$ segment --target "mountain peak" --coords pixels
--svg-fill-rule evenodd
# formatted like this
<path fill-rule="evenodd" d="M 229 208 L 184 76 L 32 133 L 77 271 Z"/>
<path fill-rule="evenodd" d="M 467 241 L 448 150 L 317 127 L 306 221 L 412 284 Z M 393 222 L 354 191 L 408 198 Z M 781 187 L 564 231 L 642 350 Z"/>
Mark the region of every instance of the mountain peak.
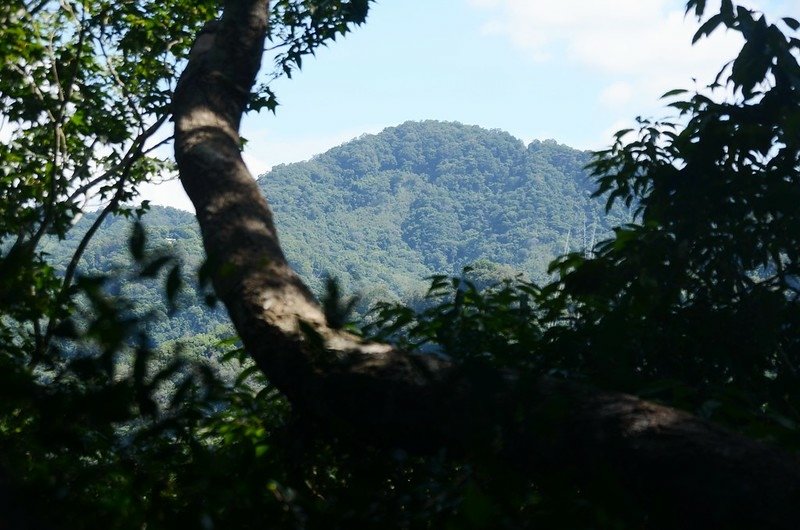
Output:
<path fill-rule="evenodd" d="M 316 287 L 327 272 L 340 278 L 349 289 L 370 289 L 381 284 L 397 295 L 422 287 L 421 278 L 436 273 L 458 273 L 462 267 L 482 258 L 512 266 L 534 278 L 543 279 L 548 262 L 561 252 L 589 245 L 589 234 L 606 230 L 601 202 L 589 200 L 588 178 L 583 170 L 589 155 L 552 141 L 538 142 L 532 147 L 507 132 L 454 122 L 428 120 L 406 122 L 374 134 L 364 135 L 304 162 L 277 167 L 258 180 L 274 209 L 283 244 L 296 269 Z"/>

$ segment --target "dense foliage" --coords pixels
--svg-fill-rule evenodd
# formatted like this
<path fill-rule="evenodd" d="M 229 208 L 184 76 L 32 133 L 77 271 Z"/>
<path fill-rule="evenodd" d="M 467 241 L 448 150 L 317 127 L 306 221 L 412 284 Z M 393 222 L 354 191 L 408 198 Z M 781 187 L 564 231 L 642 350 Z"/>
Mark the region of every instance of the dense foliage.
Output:
<path fill-rule="evenodd" d="M 198 4 L 63 2 L 67 9 L 46 1 L 1 5 L 0 90 L 14 134 L 2 147 L 0 234 L 0 526 L 84 528 L 264 527 L 319 528 L 392 526 L 430 528 L 645 528 L 658 525 L 621 496 L 612 479 L 592 494 L 550 475 L 535 484 L 485 453 L 459 458 L 444 453 L 424 458 L 369 448 L 319 431 L 273 391 L 232 342 L 219 345 L 241 369 L 234 380 L 223 384 L 206 363 L 158 356 L 148 332 L 180 303 L 180 260 L 159 248 L 164 242 L 194 266 L 198 251 L 176 242 L 197 237 L 170 212 L 160 211 L 171 225 L 140 230 L 87 249 L 90 236 L 103 234 L 110 213 L 120 213 L 136 182 L 150 178 L 162 164 L 143 156 L 147 127 L 169 114 L 163 105 L 176 65 L 189 49 L 184 37 L 214 13 Z M 529 374 L 547 373 L 654 396 L 753 435 L 797 449 L 800 349 L 798 242 L 800 219 L 800 74 L 796 20 L 784 19 L 778 26 L 725 0 L 719 13 L 709 18 L 697 38 L 721 25 L 744 35 L 746 46 L 710 89 L 696 94 L 673 94 L 672 107 L 682 115 L 673 122 L 643 122 L 631 141 L 621 133 L 611 149 L 597 154 L 591 168 L 610 205 L 619 200 L 636 208 L 639 216 L 589 251 L 566 254 L 552 265 L 559 278 L 545 286 L 514 280 L 481 290 L 497 270 L 480 261 L 471 280 L 435 277 L 429 294 L 435 303 L 420 312 L 403 306 L 382 305 L 367 333 L 447 354 L 474 368 L 502 365 Z M 405 255 L 432 256 L 418 266 L 426 272 L 461 266 L 494 252 L 535 276 L 537 264 L 526 235 L 525 198 L 500 211 L 481 201 L 508 185 L 516 197 L 545 193 L 539 216 L 558 220 L 546 245 L 564 246 L 563 235 L 594 221 L 594 209 L 579 199 L 563 203 L 559 186 L 585 190 L 579 179 L 560 179 L 540 170 L 562 155 L 577 172 L 582 156 L 548 143 L 527 147 L 501 133 L 482 143 L 480 130 L 451 124 L 427 124 L 435 133 L 399 152 L 380 135 L 342 146 L 305 165 L 281 167 L 268 179 L 291 191 L 290 175 L 303 185 L 284 197 L 274 190 L 277 212 L 309 190 L 304 215 L 333 220 L 344 244 L 352 237 L 348 208 L 386 218 L 363 230 L 365 245 L 378 245 L 376 227 L 391 225 Z M 299 57 L 364 18 L 366 2 L 287 1 L 274 4 L 288 54 L 278 56 L 279 64 L 299 65 Z M 69 229 L 85 196 L 94 190 L 108 203 L 81 238 L 70 240 Z M 435 189 L 437 181 L 458 192 L 449 209 L 426 203 L 407 188 Z M 156 311 L 143 311 L 127 297 L 134 285 L 164 285 L 164 296 L 148 295 Z M 133 261 L 119 260 L 120 274 L 98 275 L 99 267 L 125 240 Z M 56 247 L 48 233 L 75 250 L 69 259 L 47 257 Z M 399 211 L 384 209 L 393 185 L 406 195 Z M 311 275 L 336 268 L 295 258 L 301 271 Z M 386 133 L 415 139 L 423 125 L 407 124 Z M 302 236 L 289 249 L 320 242 L 322 235 Z M 338 194 L 345 178 L 364 190 Z M 703 16 L 704 1 L 690 0 L 688 7 Z M 76 274 L 81 256 L 89 257 L 84 274 Z M 321 203 L 322 189 L 336 200 Z"/>
<path fill-rule="evenodd" d="M 165 258 L 180 265 L 181 290 L 177 293 L 175 303 L 171 303 L 165 292 L 166 270 L 142 277 L 139 272 L 146 267 L 138 267 L 130 252 L 129 241 L 137 224 L 133 220 L 123 217 L 109 217 L 104 219 L 84 251 L 77 270 L 83 276 L 109 276 L 105 292 L 134 301 L 139 317 L 149 313 L 145 329 L 152 342 L 157 345 L 170 341 L 204 333 L 222 327 L 227 335 L 232 335 L 233 331 L 223 309 L 206 302 L 207 290 L 198 285 L 197 274 L 205 258 L 196 221 L 190 213 L 170 208 L 152 207 L 140 220 L 146 238 L 145 251 L 149 256 L 148 263 L 158 263 Z M 83 216 L 61 241 L 51 237 L 44 240 L 41 249 L 57 274 L 62 274 L 89 227 L 96 221 L 99 214 L 95 212 Z"/>
<path fill-rule="evenodd" d="M 591 168 L 599 184 L 598 194 L 609 192 L 608 207 L 616 201 L 637 205 L 637 223 L 615 229 L 616 237 L 598 245 L 592 258 L 569 254 L 555 264 L 562 278 L 555 296 L 571 320 L 559 337 L 574 358 L 574 365 L 605 384 L 642 390 L 725 421 L 747 426 L 754 434 L 780 438 L 798 448 L 798 426 L 800 419 L 800 261 L 800 69 L 797 58 L 800 40 L 783 34 L 781 27 L 798 30 L 798 21 L 787 17 L 775 26 L 753 12 L 724 0 L 720 12 L 709 18 L 696 34 L 696 40 L 720 27 L 739 32 L 747 40 L 738 56 L 720 72 L 716 82 L 697 94 L 676 90 L 666 94 L 679 117 L 661 122 L 642 121 L 631 142 L 619 137 L 611 148 L 597 154 Z M 693 1 L 688 6 L 702 13 L 704 2 Z"/>
<path fill-rule="evenodd" d="M 390 295 L 408 298 L 423 290 L 420 279 L 433 274 L 457 274 L 467 265 L 486 259 L 512 267 L 538 281 L 547 280 L 547 263 L 566 250 L 582 251 L 610 232 L 610 227 L 628 220 L 622 209 L 615 208 L 610 216 L 603 215 L 602 205 L 589 199 L 594 188 L 584 169 L 590 155 L 550 141 L 535 141 L 527 146 L 507 133 L 454 123 L 429 121 L 405 123 L 377 134 L 363 136 L 302 163 L 278 166 L 259 180 L 274 210 L 283 245 L 295 269 L 318 290 L 326 273 L 335 276 L 350 290 L 387 290 Z"/>

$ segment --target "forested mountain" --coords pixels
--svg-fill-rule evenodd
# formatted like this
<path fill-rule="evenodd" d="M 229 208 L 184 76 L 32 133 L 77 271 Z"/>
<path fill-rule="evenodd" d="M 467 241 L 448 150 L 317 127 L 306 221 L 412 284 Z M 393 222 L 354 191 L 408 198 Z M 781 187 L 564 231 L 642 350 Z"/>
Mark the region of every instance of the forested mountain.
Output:
<path fill-rule="evenodd" d="M 561 252 L 589 247 L 594 239 L 625 219 L 620 214 L 605 217 L 603 201 L 589 198 L 594 188 L 583 169 L 590 155 L 551 141 L 525 143 L 505 132 L 450 122 L 410 122 L 353 140 L 305 162 L 278 166 L 258 180 L 274 209 L 283 246 L 298 272 L 317 289 L 326 272 L 337 277 L 350 290 L 383 289 L 401 297 L 422 288 L 422 278 L 435 273 L 457 274 L 463 267 L 481 259 L 511 266 L 537 280 L 544 279 L 547 264 Z"/>
<path fill-rule="evenodd" d="M 373 135 L 365 135 L 304 162 L 280 166 L 258 179 L 274 210 L 279 232 L 288 257 L 303 278 L 319 293 L 326 274 L 339 279 L 345 290 L 364 295 L 360 310 L 379 298 L 417 298 L 427 285 L 426 277 L 436 273 L 457 274 L 464 266 L 477 263 L 483 278 L 511 276 L 518 272 L 534 279 L 544 279 L 548 262 L 567 249 L 582 249 L 623 219 L 619 213 L 604 216 L 604 202 L 590 197 L 594 187 L 582 170 L 590 155 L 552 141 L 525 143 L 504 132 L 450 122 L 408 122 Z M 170 208 L 153 207 L 144 217 L 150 247 L 156 251 L 171 251 L 183 260 L 187 287 L 197 284 L 192 275 L 202 261 L 203 252 L 194 215 Z M 84 255 L 81 269 L 89 274 L 129 269 L 131 261 L 127 246 L 131 222 L 123 217 L 106 219 Z M 220 311 L 207 312 L 193 293 L 184 303 L 189 306 L 170 323 L 158 318 L 154 335 L 166 341 L 226 322 Z M 164 313 L 163 283 L 151 282 L 123 284 L 120 291 Z M 95 215 L 89 213 L 62 243 L 46 245 L 57 267 L 62 267 Z"/>

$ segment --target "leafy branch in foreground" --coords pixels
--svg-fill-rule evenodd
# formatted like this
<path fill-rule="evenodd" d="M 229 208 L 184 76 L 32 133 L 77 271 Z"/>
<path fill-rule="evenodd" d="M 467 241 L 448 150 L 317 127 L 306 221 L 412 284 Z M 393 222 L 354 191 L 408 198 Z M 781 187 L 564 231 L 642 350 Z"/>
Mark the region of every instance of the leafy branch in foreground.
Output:
<path fill-rule="evenodd" d="M 694 94 L 675 90 L 667 94 L 681 121 L 642 121 L 631 142 L 623 133 L 609 150 L 598 153 L 590 168 L 599 181 L 598 196 L 606 194 L 609 208 L 617 200 L 636 206 L 638 223 L 616 229 L 614 238 L 598 244 L 594 257 L 566 256 L 552 265 L 563 277 L 558 295 L 576 318 L 567 342 L 569 349 L 580 353 L 585 370 L 604 384 L 654 395 L 740 426 L 758 436 L 776 437 L 798 448 L 800 335 L 800 254 L 800 68 L 796 59 L 800 41 L 751 11 L 723 2 L 723 10 L 698 29 L 697 39 L 722 26 L 741 33 L 746 42 L 738 56 L 723 69 L 709 88 Z M 794 31 L 798 23 L 786 18 L 781 23 Z M 763 420 L 773 427 L 764 432 Z"/>

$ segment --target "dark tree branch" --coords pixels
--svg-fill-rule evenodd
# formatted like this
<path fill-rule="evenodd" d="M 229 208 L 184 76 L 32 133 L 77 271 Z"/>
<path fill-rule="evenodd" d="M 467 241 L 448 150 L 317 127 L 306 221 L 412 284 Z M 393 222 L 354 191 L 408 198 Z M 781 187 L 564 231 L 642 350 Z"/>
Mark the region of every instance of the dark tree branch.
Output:
<path fill-rule="evenodd" d="M 195 207 L 209 261 L 216 264 L 213 283 L 247 349 L 259 367 L 295 407 L 339 434 L 363 441 L 420 452 L 443 448 L 467 456 L 474 451 L 495 451 L 534 478 L 561 473 L 586 489 L 616 481 L 629 501 L 650 514 L 650 527 L 794 529 L 800 519 L 800 465 L 792 455 L 727 432 L 696 417 L 626 395 L 602 392 L 561 381 L 546 379 L 522 384 L 511 374 L 481 370 L 479 375 L 443 359 L 402 352 L 388 345 L 368 342 L 328 326 L 318 303 L 288 264 L 281 249 L 269 206 L 240 156 L 238 127 L 262 57 L 267 20 L 268 0 L 228 0 L 221 21 L 208 25 L 200 36 L 174 95 L 176 157 L 182 182 Z"/>

